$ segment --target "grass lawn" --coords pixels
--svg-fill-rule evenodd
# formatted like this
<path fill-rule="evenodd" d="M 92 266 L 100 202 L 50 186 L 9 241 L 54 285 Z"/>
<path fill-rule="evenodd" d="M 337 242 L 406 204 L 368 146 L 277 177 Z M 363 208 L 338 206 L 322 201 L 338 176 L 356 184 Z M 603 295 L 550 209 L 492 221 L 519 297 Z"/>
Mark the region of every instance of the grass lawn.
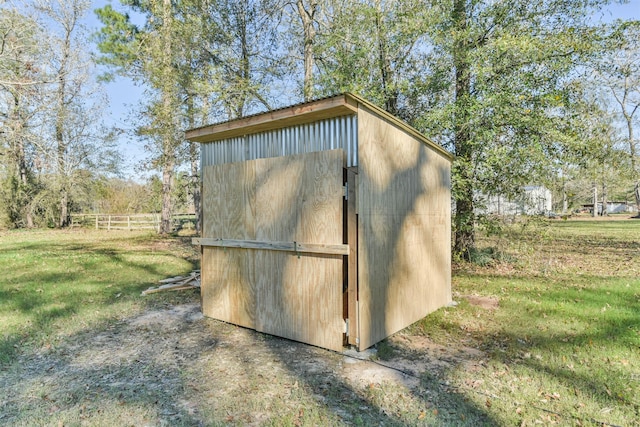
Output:
<path fill-rule="evenodd" d="M 443 309 L 413 326 L 411 331 L 441 342 L 463 341 L 484 351 L 488 357 L 484 366 L 471 372 L 458 368 L 450 371 L 450 380 L 479 405 L 484 405 L 505 425 L 527 425 L 557 423 L 568 426 L 602 422 L 621 426 L 640 425 L 640 220 L 621 221 L 534 221 L 509 227 L 498 236 L 480 238 L 480 252 L 498 260 L 507 259 L 511 262 L 491 261 L 484 267 L 465 265 L 455 272 L 453 280 L 458 307 Z M 469 302 L 475 299 L 467 296 L 480 296 L 500 303 L 496 310 L 485 310 Z"/>
<path fill-rule="evenodd" d="M 160 293 L 141 298 L 140 292 L 163 278 L 187 273 L 198 266 L 198 253 L 184 237 L 161 238 L 150 233 L 89 231 L 0 231 L 0 398 L 0 424 L 13 426 L 54 425 L 396 425 L 477 426 L 591 425 L 640 426 L 640 220 L 594 221 L 554 221 L 532 220 L 502 227 L 497 234 L 479 236 L 475 264 L 456 264 L 453 279 L 455 307 L 443 308 L 378 345 L 377 361 L 352 364 L 341 355 L 275 338 L 207 319 L 179 323 L 177 319 L 192 318 L 198 300 L 193 291 Z M 405 372 L 401 382 L 367 373 L 381 364 L 395 368 L 387 373 Z"/>
<path fill-rule="evenodd" d="M 58 340 L 88 328 L 99 328 L 111 319 L 125 316 L 142 308 L 151 301 L 139 298 L 141 291 L 155 285 L 159 279 L 187 273 L 196 265 L 193 249 L 148 233 L 83 230 L 67 231 L 46 230 L 42 231 L 21 231 L 0 233 L 0 263 L 3 272 L 0 278 L 0 365 L 12 362 L 17 351 L 36 346 L 49 346 Z"/>

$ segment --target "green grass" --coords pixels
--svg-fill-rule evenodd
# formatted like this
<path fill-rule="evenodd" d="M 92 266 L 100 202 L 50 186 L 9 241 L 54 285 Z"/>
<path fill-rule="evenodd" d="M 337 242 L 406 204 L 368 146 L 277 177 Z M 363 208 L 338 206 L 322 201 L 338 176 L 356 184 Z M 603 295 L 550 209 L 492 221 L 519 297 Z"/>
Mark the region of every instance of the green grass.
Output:
<path fill-rule="evenodd" d="M 197 253 L 187 241 L 137 232 L 69 231 L 4 232 L 0 237 L 0 382 L 14 388 L 17 398 L 0 395 L 0 419 L 18 425 L 109 425 L 127 422 L 137 425 L 241 425 L 259 420 L 262 425 L 469 425 L 597 425 L 640 426 L 640 221 L 550 221 L 534 220 L 501 227 L 498 234 L 478 237 L 478 263 L 457 265 L 453 277 L 454 307 L 443 308 L 401 332 L 412 342 L 435 341 L 435 356 L 420 347 L 403 347 L 402 340 L 388 340 L 378 344 L 378 363 L 405 367 L 408 360 L 433 368 L 411 369 L 419 384 L 414 390 L 396 382 L 372 381 L 360 388 L 345 380 L 336 365 L 343 357 L 327 352 L 318 357 L 325 366 L 314 374 L 302 355 L 290 351 L 318 352 L 218 322 L 185 323 L 176 332 L 161 326 L 133 327 L 127 323 L 151 309 L 169 310 L 178 303 L 198 301 L 193 293 L 164 293 L 142 298 L 140 292 L 163 278 L 186 273 L 197 266 Z M 447 363 L 448 369 L 426 360 L 451 357 L 461 346 L 482 350 L 482 355 Z M 133 348 L 124 348 L 114 356 L 101 340 L 135 347 L 128 339 L 150 343 L 140 354 L 128 354 Z M 483 308 L 464 298 L 473 295 L 499 302 L 497 308 Z M 175 402 L 190 401 L 196 410 L 192 414 Z M 104 362 L 92 364 L 93 357 Z"/>
<path fill-rule="evenodd" d="M 3 271 L 0 277 L 0 365 L 11 362 L 18 351 L 29 347 L 50 345 L 55 341 L 84 329 L 93 327 L 141 308 L 146 302 L 138 298 L 141 291 L 155 284 L 159 279 L 188 272 L 194 267 L 186 251 L 168 245 L 172 242 L 147 233 L 91 231 L 47 231 L 6 232 L 0 235 L 0 262 Z"/>
<path fill-rule="evenodd" d="M 500 237 L 481 239 L 481 245 L 499 245 L 517 260 L 515 265 L 503 266 L 496 264 L 487 268 L 465 266 L 454 277 L 454 291 L 462 302 L 458 307 L 443 309 L 413 326 L 414 333 L 424 334 L 444 343 L 461 341 L 485 351 L 488 357 L 488 365 L 473 371 L 455 369 L 450 372 L 450 379 L 460 386 L 479 405 L 491 406 L 487 410 L 505 425 L 532 425 L 537 422 L 567 425 L 598 421 L 627 426 L 640 424 L 640 280 L 637 269 L 640 262 L 640 221 L 621 221 L 607 222 L 576 221 L 552 222 L 530 226 L 516 225 Z M 464 301 L 464 295 L 479 295 L 499 299 L 499 309 L 489 312 Z"/>

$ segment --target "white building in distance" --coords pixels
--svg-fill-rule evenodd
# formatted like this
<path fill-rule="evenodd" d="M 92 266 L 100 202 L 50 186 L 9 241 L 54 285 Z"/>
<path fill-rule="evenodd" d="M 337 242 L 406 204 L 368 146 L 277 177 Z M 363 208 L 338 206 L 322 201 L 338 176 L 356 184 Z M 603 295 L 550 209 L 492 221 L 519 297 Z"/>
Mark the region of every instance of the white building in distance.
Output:
<path fill-rule="evenodd" d="M 482 194 L 478 195 L 476 203 L 478 213 L 504 216 L 517 215 L 549 215 L 552 211 L 552 195 L 550 190 L 543 186 L 525 186 L 520 197 L 508 198 L 503 195 L 486 195 Z"/>

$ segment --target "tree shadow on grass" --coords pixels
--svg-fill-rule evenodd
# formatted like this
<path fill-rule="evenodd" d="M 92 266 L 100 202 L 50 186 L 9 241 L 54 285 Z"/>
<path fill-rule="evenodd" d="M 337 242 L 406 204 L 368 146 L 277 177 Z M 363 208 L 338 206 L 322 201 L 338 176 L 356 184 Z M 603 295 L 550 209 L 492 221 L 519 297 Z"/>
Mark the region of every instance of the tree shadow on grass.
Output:
<path fill-rule="evenodd" d="M 117 322 L 107 321 L 66 338 L 50 349 L 33 349 L 20 356 L 20 360 L 0 373 L 0 388 L 13 392 L 0 400 L 0 423 L 6 425 L 82 424 L 91 425 L 203 425 L 202 421 L 196 418 L 189 407 L 181 404 L 187 382 L 182 372 L 203 353 L 215 352 L 216 341 L 203 331 L 207 325 L 197 325 L 188 317 L 194 315 L 192 310 L 151 317 L 145 320 L 144 315 Z M 194 340 L 184 340 L 180 334 L 189 335 L 191 328 L 199 328 L 200 332 Z"/>
<path fill-rule="evenodd" d="M 0 388 L 12 392 L 0 398 L 0 424 L 9 425 L 35 424 L 138 425 L 198 426 L 203 425 L 455 425 L 497 425 L 497 421 L 459 393 L 445 388 L 433 376 L 423 375 L 414 388 L 388 382 L 362 383 L 347 380 L 343 374 L 348 363 L 344 355 L 299 343 L 266 335 L 211 319 L 202 318 L 194 293 L 183 299 L 193 302 L 156 310 L 149 310 L 119 321 L 106 321 L 64 339 L 48 348 L 30 349 L 19 356 L 19 360 L 0 372 Z"/>
<path fill-rule="evenodd" d="M 167 277 L 167 262 L 149 261 L 147 256 L 159 256 L 182 261 L 185 257 L 172 252 L 169 247 L 162 247 L 159 251 L 149 247 L 148 236 L 144 236 L 140 252 L 120 248 L 131 241 L 124 237 L 103 242 L 71 242 L 52 243 L 46 240 L 16 244 L 2 244 L 3 252 L 20 254 L 4 274 L 0 282 L 0 314 L 20 319 L 20 323 L 0 330 L 0 367 L 12 361 L 23 349 L 33 343 L 38 344 L 57 332 L 52 328 L 59 321 L 68 320 L 92 307 L 100 310 L 114 303 L 137 297 L 141 289 L 155 283 L 158 278 Z M 191 258 L 191 268 L 197 266 Z M 135 245 L 138 239 L 132 236 Z"/>
<path fill-rule="evenodd" d="M 510 301 L 506 296 L 503 304 L 516 304 L 523 318 L 510 323 L 505 323 L 498 332 L 484 334 L 480 332 L 474 333 L 476 339 L 492 360 L 507 366 L 512 371 L 528 377 L 533 372 L 533 378 L 545 387 L 562 389 L 573 396 L 563 396 L 563 399 L 574 399 L 580 406 L 583 400 L 591 402 L 592 408 L 616 408 L 620 410 L 618 417 L 627 417 L 631 414 L 640 415 L 640 403 L 637 399 L 640 388 L 633 378 L 632 368 L 637 362 L 637 353 L 640 348 L 640 304 L 633 292 L 621 287 L 605 286 L 595 289 L 581 287 L 571 288 L 563 284 L 557 288 L 540 288 L 518 292 L 519 299 Z M 612 417 L 614 413 L 589 412 L 585 409 L 578 417 L 582 419 L 596 419 Z M 535 404 L 541 397 L 534 394 L 527 397 Z M 574 409 L 571 405 L 565 405 L 563 410 L 573 413 Z M 602 281 L 601 276 L 585 280 Z M 565 413 L 565 417 L 571 419 L 572 415 Z"/>
<path fill-rule="evenodd" d="M 441 378 L 442 372 L 418 371 L 408 372 L 367 359 L 367 353 L 359 353 L 354 357 L 274 337 L 267 339 L 267 349 L 303 386 L 318 402 L 326 406 L 342 423 L 358 425 L 392 425 L 396 426 L 415 425 L 446 426 L 491 426 L 500 424 L 485 409 L 477 406 L 462 393 L 446 386 Z M 331 359 L 338 361 L 332 365 L 326 363 Z M 371 368 L 379 373 L 371 374 Z"/>
<path fill-rule="evenodd" d="M 636 411 L 640 410 L 640 404 L 629 389 L 633 382 L 632 373 L 626 366 L 624 361 L 632 357 L 640 348 L 640 340 L 637 340 L 635 350 L 630 343 L 626 343 L 618 336 L 624 331 L 631 331 L 639 326 L 637 319 L 628 319 L 613 324 L 600 326 L 598 332 L 569 333 L 562 335 L 546 336 L 541 333 L 527 336 L 526 343 L 519 334 L 506 331 L 492 336 L 491 340 L 499 342 L 510 348 L 503 352 L 495 352 L 492 357 L 506 364 L 521 365 L 559 382 L 577 394 L 588 395 L 604 407 L 624 405 L 634 407 Z M 529 357 L 531 353 L 548 355 L 565 360 L 566 363 L 548 362 L 541 358 Z M 606 353 L 591 362 L 587 355 L 591 349 L 599 352 L 606 347 L 614 354 Z M 573 365 L 583 364 L 588 367 L 576 370 Z M 516 353 L 527 354 L 527 357 L 514 357 Z M 611 342 L 615 340 L 621 341 L 616 345 Z M 636 385 L 635 390 L 640 391 Z M 588 368 L 592 364 L 597 365 Z"/>

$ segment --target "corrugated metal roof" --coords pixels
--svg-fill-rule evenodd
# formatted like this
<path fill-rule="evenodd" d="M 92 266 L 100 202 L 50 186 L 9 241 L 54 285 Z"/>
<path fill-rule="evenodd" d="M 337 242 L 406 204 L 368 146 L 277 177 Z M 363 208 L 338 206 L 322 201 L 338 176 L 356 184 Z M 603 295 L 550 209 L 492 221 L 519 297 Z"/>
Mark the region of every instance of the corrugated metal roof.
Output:
<path fill-rule="evenodd" d="M 344 93 L 339 95 L 323 98 L 248 116 L 232 120 L 187 130 L 185 135 L 188 140 L 207 143 L 263 132 L 286 127 L 300 125 L 324 119 L 356 114 L 359 108 L 364 107 L 430 146 L 450 160 L 454 159 L 452 154 L 403 121 L 368 101 L 351 93 Z"/>

